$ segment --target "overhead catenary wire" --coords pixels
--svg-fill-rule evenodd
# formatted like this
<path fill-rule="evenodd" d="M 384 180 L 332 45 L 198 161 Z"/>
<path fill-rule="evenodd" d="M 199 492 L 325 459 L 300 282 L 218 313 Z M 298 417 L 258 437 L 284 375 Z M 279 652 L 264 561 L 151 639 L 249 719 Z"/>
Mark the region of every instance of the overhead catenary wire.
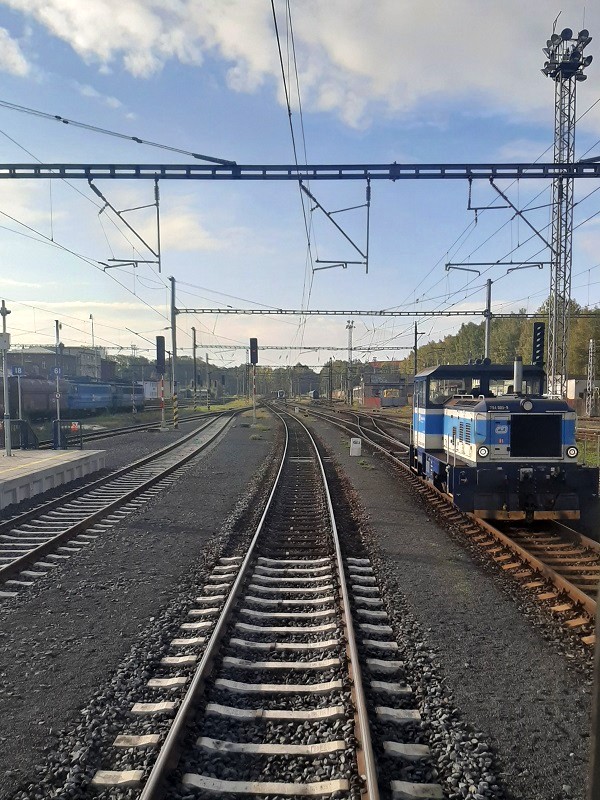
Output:
<path fill-rule="evenodd" d="M 235 161 L 214 157 L 156 142 L 132 135 L 122 133 L 98 126 L 70 119 L 56 114 L 52 114 L 28 107 L 6 101 L 0 100 L 0 107 L 48 120 L 53 121 L 92 132 L 113 137 L 124 140 L 192 157 L 196 159 L 223 165 L 235 165 Z"/>

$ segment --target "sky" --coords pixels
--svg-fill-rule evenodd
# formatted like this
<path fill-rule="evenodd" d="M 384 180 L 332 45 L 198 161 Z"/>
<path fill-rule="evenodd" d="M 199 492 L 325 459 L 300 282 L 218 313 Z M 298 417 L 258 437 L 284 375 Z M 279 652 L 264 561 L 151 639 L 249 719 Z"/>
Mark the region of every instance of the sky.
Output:
<path fill-rule="evenodd" d="M 293 164 L 294 154 L 286 97 L 287 88 L 298 163 L 319 164 L 553 161 L 554 84 L 540 72 L 545 59 L 541 49 L 554 28 L 588 29 L 594 39 L 585 52 L 598 56 L 577 88 L 576 158 L 600 154 L 600 4 L 573 0 L 274 0 L 281 62 L 270 0 L 0 0 L 0 163 L 182 164 L 194 161 L 187 151 L 248 164 Z M 496 209 L 469 211 L 469 187 L 464 181 L 372 181 L 368 275 L 363 264 L 313 271 L 317 260 L 356 260 L 357 252 L 313 203 L 303 203 L 297 182 L 160 181 L 162 273 L 154 263 L 103 269 L 110 259 L 154 259 L 84 181 L 0 180 L 0 278 L 13 345 L 54 344 L 56 318 L 64 345 L 92 345 L 92 315 L 95 345 L 115 352 L 151 354 L 156 334 L 169 336 L 169 276 L 176 277 L 178 308 L 399 309 L 405 310 L 482 309 L 485 303 L 485 280 L 492 279 L 493 311 L 536 310 L 548 295 L 549 265 L 505 274 L 508 266 L 478 267 L 482 274 L 445 269 L 446 263 L 548 260 L 548 249 L 523 221 L 501 202 L 487 181 L 473 182 L 471 205 Z M 345 353 L 325 348 L 347 346 L 346 317 L 178 314 L 178 350 L 191 354 L 191 327 L 195 326 L 200 350 L 225 367 L 243 362 L 244 350 L 209 349 L 214 345 L 245 346 L 252 335 L 263 345 L 291 348 L 322 347 L 317 353 L 290 349 L 262 351 L 261 365 L 318 364 Z M 600 304 L 600 183 L 587 178 L 576 185 L 572 296 L 583 305 Z M 360 358 L 402 358 L 413 343 L 413 319 L 354 317 L 354 342 Z M 312 182 L 311 191 L 328 212 L 357 207 L 333 217 L 363 253 L 367 245 L 364 181 Z M 126 220 L 156 250 L 155 208 L 152 181 L 96 181 L 111 206 L 126 211 Z M 536 179 L 497 184 L 546 238 L 550 237 L 550 184 Z M 454 332 L 467 317 L 420 318 L 421 342 Z M 133 142 L 131 136 L 186 153 Z"/>

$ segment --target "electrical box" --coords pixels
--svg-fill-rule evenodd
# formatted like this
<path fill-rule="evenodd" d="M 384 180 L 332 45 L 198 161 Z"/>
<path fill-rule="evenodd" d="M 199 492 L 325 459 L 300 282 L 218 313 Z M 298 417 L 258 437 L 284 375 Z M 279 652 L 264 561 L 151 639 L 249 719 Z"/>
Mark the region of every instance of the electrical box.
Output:
<path fill-rule="evenodd" d="M 156 373 L 160 375 L 164 375 L 165 371 L 165 336 L 156 336 Z"/>
<path fill-rule="evenodd" d="M 10 333 L 0 333 L 0 351 L 8 351 L 10 348 Z"/>
<path fill-rule="evenodd" d="M 360 456 L 361 454 L 362 442 L 361 438 L 354 438 L 354 437 L 350 439 L 350 451 L 349 456 Z"/>

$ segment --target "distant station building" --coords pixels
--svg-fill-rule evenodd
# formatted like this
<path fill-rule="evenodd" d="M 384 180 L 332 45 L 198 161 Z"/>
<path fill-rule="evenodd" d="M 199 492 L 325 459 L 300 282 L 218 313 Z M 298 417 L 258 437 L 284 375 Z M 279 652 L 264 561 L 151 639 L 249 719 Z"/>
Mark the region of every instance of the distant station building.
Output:
<path fill-rule="evenodd" d="M 372 408 L 398 407 L 407 405 L 409 395 L 412 390 L 412 376 L 407 376 L 399 373 L 400 362 L 381 362 L 373 361 L 366 367 L 361 376 L 359 385 L 354 390 L 354 400 L 360 405 Z"/>
<path fill-rule="evenodd" d="M 105 352 L 102 348 L 66 347 L 61 346 L 59 350 L 58 361 L 62 371 L 62 376 L 66 378 L 88 378 L 92 380 L 107 381 L 114 380 L 116 372 L 116 362 L 105 357 Z M 53 377 L 53 370 L 57 362 L 56 349 L 52 347 L 33 346 L 20 349 L 12 349 L 8 355 L 8 364 L 10 368 L 17 366 L 23 368 L 23 374 L 32 377 Z"/>

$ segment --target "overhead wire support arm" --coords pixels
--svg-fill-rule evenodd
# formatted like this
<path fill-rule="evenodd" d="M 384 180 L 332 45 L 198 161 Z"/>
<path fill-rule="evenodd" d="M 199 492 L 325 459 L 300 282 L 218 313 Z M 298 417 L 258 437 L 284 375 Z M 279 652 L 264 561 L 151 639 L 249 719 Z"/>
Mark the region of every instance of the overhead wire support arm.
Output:
<path fill-rule="evenodd" d="M 490 184 L 497 192 L 509 205 L 515 212 L 515 214 L 521 218 L 525 223 L 544 244 L 549 248 L 551 252 L 554 252 L 554 248 L 530 222 L 525 216 L 523 212 L 514 205 L 506 195 L 506 194 L 499 189 L 495 184 L 492 177 L 489 180 Z"/>
<path fill-rule="evenodd" d="M 368 273 L 368 253 L 363 252 L 337 222 L 333 217 L 333 213 L 341 213 L 343 209 L 336 212 L 328 212 L 304 184 L 300 180 L 299 184 L 300 188 L 309 198 L 319 210 L 321 210 L 334 226 L 358 253 L 364 260 L 358 263 L 365 264 Z M 333 265 L 338 263 L 342 266 L 347 265 L 354 262 L 341 259 L 335 262 L 327 262 Z M 370 196 L 370 188 L 369 193 Z"/>
<path fill-rule="evenodd" d="M 157 253 L 141 236 L 123 216 L 121 212 L 115 208 L 95 185 L 91 179 L 89 179 L 88 183 L 93 192 L 105 203 L 105 207 L 110 208 L 136 237 L 155 257 L 159 257 Z"/>

